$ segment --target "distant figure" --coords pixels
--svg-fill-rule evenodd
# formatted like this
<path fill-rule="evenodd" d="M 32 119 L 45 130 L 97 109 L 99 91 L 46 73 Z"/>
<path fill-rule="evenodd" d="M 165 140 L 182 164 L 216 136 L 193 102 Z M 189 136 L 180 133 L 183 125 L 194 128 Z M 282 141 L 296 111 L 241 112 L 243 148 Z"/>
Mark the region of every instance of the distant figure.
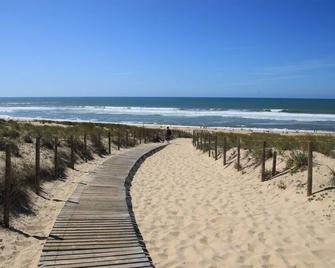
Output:
<path fill-rule="evenodd" d="M 168 126 L 166 130 L 165 138 L 168 143 L 170 143 L 170 141 L 172 137 L 172 132 Z"/>

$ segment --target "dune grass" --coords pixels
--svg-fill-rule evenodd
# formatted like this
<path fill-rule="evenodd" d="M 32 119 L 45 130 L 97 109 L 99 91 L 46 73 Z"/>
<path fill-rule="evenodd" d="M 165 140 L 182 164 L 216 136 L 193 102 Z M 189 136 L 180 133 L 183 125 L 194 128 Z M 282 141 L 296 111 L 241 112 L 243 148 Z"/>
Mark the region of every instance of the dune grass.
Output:
<path fill-rule="evenodd" d="M 116 143 L 120 142 L 120 147 L 130 147 L 138 145 L 140 140 L 150 142 L 158 142 L 163 134 L 163 130 L 113 124 L 83 123 L 43 121 L 27 122 L 20 122 L 12 120 L 0 120 L 0 159 L 3 167 L 5 161 L 4 152 L 7 144 L 11 147 L 12 157 L 12 175 L 11 196 L 13 200 L 11 210 L 13 215 L 33 213 L 33 205 L 30 197 L 33 193 L 35 176 L 35 150 L 36 138 L 40 136 L 41 146 L 41 162 L 40 171 L 41 187 L 43 187 L 43 182 L 60 179 L 66 179 L 66 169 L 71 166 L 71 155 L 70 148 L 73 143 L 75 163 L 81 163 L 88 160 L 93 160 L 95 155 L 102 157 L 108 154 L 108 135 L 111 134 L 111 147 L 115 149 L 118 147 Z M 54 156 L 55 140 L 56 136 L 58 140 L 58 169 L 56 175 L 54 168 Z M 3 202 L 4 174 L 4 167 L 0 171 L 0 206 Z M 190 137 L 190 134 L 177 130 L 173 133 L 178 137 Z M 85 134 L 87 138 L 87 147 L 85 151 L 84 138 Z M 128 133 L 128 144 L 127 142 L 126 133 Z"/>
<path fill-rule="evenodd" d="M 227 149 L 236 147 L 237 140 L 240 139 L 241 148 L 244 149 L 249 150 L 252 155 L 258 160 L 262 153 L 262 145 L 265 141 L 267 149 L 273 149 L 280 153 L 287 151 L 295 151 L 299 150 L 304 152 L 307 151 L 309 142 L 313 142 L 313 150 L 329 157 L 335 158 L 335 135 L 317 135 L 305 134 L 287 135 L 272 133 L 242 133 L 220 132 L 216 132 L 211 135 L 218 135 L 218 147 L 222 149 L 223 143 L 223 139 L 226 138 L 227 142 Z M 205 138 L 208 135 L 209 131 L 202 131 Z M 271 157 L 271 151 L 267 151 L 267 158 Z M 213 142 L 211 146 L 213 149 Z"/>

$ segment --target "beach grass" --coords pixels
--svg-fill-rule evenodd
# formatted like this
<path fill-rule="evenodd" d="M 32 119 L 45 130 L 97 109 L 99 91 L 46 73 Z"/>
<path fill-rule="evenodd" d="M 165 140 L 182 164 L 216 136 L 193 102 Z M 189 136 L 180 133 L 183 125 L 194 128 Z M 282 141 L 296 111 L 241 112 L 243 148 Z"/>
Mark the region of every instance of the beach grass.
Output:
<path fill-rule="evenodd" d="M 313 150 L 320 153 L 330 157 L 335 158 L 335 136 L 329 134 L 325 135 L 317 134 L 319 135 L 303 134 L 290 134 L 286 135 L 274 133 L 242 133 L 220 132 L 215 132 L 216 135 L 218 135 L 218 144 L 222 147 L 224 136 L 227 141 L 227 147 L 228 149 L 236 147 L 237 141 L 240 138 L 241 148 L 245 149 L 250 150 L 253 155 L 256 159 L 260 157 L 262 145 L 265 141 L 267 149 L 274 149 L 280 153 L 284 151 L 294 151 L 298 150 L 303 151 L 307 151 L 309 142 L 313 142 Z M 267 152 L 268 159 L 271 156 L 271 152 Z"/>
<path fill-rule="evenodd" d="M 65 122 L 43 121 L 23 122 L 12 120 L 0 120 L 0 206 L 2 206 L 4 199 L 4 176 L 5 150 L 7 145 L 11 147 L 12 164 L 11 199 L 16 201 L 12 203 L 11 211 L 13 215 L 33 213 L 33 205 L 30 195 L 34 191 L 35 173 L 35 152 L 36 140 L 39 136 L 41 146 L 40 148 L 41 160 L 39 176 L 41 181 L 41 190 L 43 190 L 43 182 L 61 179 L 66 179 L 66 170 L 72 166 L 72 160 L 75 164 L 93 160 L 96 156 L 103 157 L 109 153 L 108 146 L 108 138 L 110 134 L 112 149 L 116 150 L 118 146 L 123 147 L 132 147 L 144 142 L 157 142 L 162 140 L 164 134 L 162 129 L 113 124 L 107 124 L 76 122 Z M 57 159 L 58 167 L 56 173 L 54 167 L 54 152 L 56 136 L 58 140 L 58 155 Z M 177 137 L 191 137 L 188 133 L 176 130 L 174 133 Z M 71 159 L 71 146 L 73 146 L 73 159 Z M 84 136 L 86 136 L 87 145 L 85 148 Z"/>

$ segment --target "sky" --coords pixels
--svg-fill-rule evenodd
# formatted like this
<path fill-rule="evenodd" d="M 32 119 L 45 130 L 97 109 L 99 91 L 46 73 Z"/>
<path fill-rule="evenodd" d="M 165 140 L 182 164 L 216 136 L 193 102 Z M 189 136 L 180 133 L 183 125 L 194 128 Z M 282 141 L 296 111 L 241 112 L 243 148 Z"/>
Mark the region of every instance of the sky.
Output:
<path fill-rule="evenodd" d="M 0 0 L 0 97 L 13 96 L 136 96 L 247 97 L 314 98 L 335 98 L 335 0 L 329 0 L 133 0 L 35 0 Z"/>

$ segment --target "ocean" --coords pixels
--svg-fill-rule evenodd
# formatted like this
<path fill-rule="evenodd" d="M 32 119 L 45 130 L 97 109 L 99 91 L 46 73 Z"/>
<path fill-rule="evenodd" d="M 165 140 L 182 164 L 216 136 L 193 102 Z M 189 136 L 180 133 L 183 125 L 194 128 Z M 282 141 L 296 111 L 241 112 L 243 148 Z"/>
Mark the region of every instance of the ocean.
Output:
<path fill-rule="evenodd" d="M 0 118 L 37 119 L 119 123 L 126 124 L 155 124 L 189 126 L 218 127 L 284 131 L 308 130 L 313 131 L 335 131 L 335 99 L 280 99 L 246 98 L 218 98 L 142 97 L 77 97 L 67 98 L 53 97 L 41 98 L 0 98 Z"/>

